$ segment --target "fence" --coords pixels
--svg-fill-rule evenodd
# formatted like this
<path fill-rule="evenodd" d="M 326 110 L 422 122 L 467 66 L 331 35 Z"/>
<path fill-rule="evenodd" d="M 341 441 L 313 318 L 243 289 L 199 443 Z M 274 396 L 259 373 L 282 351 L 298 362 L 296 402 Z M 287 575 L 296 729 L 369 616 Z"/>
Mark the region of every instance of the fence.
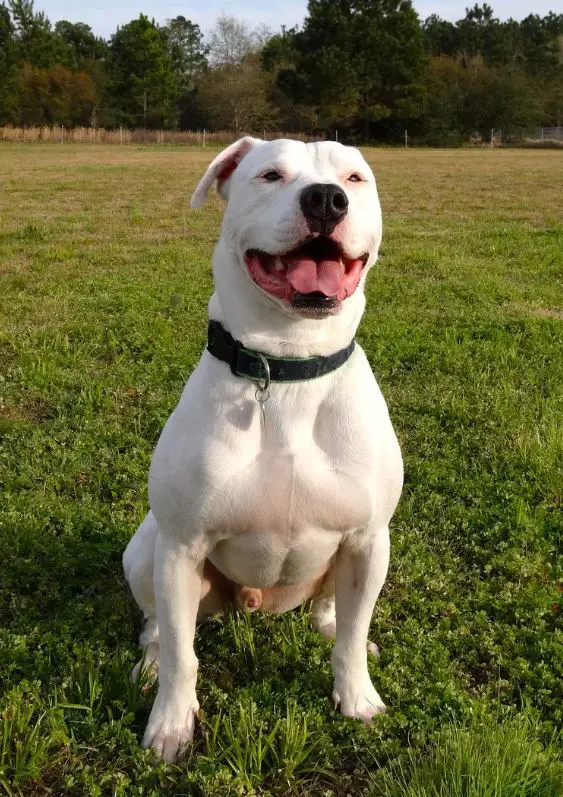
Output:
<path fill-rule="evenodd" d="M 231 143 L 243 134 L 243 132 L 227 131 L 209 132 L 205 130 L 195 131 L 180 131 L 135 129 L 131 130 L 124 128 L 112 129 L 79 127 L 67 129 L 61 126 L 25 127 L 7 127 L 0 127 L 0 140 L 19 142 L 89 143 L 100 144 L 189 144 L 203 147 L 209 144 L 225 145 Z M 310 136 L 303 133 L 260 130 L 253 133 L 265 139 L 290 138 L 306 141 L 317 140 L 323 136 Z"/>
<path fill-rule="evenodd" d="M 228 145 L 245 133 L 253 134 L 265 139 L 290 138 L 305 141 L 312 141 L 331 137 L 339 140 L 338 132 L 333 130 L 329 136 L 322 133 L 313 135 L 300 132 L 274 131 L 270 130 L 244 131 L 187 131 L 136 129 L 119 128 L 113 129 L 86 127 L 66 128 L 61 126 L 24 127 L 0 126 L 0 141 L 105 144 L 172 144 L 204 147 L 209 144 L 223 146 Z M 563 147 L 563 126 L 556 126 L 524 131 L 519 135 L 511 135 L 507 140 L 500 130 L 492 130 L 486 137 L 476 134 L 469 139 L 473 145 L 495 147 L 506 145 L 545 146 Z M 412 139 L 405 129 L 394 143 L 405 147 L 422 143 Z"/>
<path fill-rule="evenodd" d="M 538 139 L 542 141 L 559 141 L 563 142 L 563 126 L 558 126 L 556 127 L 547 127 L 539 128 L 538 133 Z"/>

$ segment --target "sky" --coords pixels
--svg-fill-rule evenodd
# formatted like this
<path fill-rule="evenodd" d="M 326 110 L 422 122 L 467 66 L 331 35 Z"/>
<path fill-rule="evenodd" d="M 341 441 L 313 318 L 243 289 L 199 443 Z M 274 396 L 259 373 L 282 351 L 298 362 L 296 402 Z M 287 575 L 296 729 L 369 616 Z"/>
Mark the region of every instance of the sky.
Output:
<path fill-rule="evenodd" d="M 53 24 L 60 19 L 85 22 L 91 26 L 95 34 L 108 37 L 115 31 L 116 27 L 132 20 L 141 12 L 161 23 L 170 18 L 181 15 L 200 25 L 204 32 L 212 26 L 218 13 L 223 12 L 245 20 L 252 26 L 264 24 L 276 31 L 283 25 L 290 26 L 301 23 L 306 15 L 307 1 L 292 0 L 272 2 L 265 0 L 220 0 L 216 3 L 195 0 L 181 3 L 170 0 L 101 0 L 84 0 L 78 3 L 74 0 L 35 0 L 35 8 L 45 12 Z M 545 15 L 551 10 L 557 11 L 560 0 L 488 0 L 499 19 L 513 18 L 522 19 L 530 13 Z M 420 2 L 415 0 L 414 5 L 422 20 L 433 13 L 453 21 L 463 17 L 467 6 L 473 6 L 475 0 L 464 0 Z"/>

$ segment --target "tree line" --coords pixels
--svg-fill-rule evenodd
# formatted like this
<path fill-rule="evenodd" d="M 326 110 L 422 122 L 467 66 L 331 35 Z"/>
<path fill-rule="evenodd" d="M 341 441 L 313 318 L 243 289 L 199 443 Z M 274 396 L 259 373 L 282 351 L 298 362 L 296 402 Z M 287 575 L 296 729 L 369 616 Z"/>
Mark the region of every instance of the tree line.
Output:
<path fill-rule="evenodd" d="M 563 106 L 563 14 L 529 15 L 523 20 L 500 21 L 487 3 L 466 9 L 465 17 L 454 24 L 434 15 L 421 22 L 410 0 L 310 0 L 303 25 L 275 33 L 223 14 L 205 36 L 198 25 L 180 15 L 161 26 L 143 15 L 118 28 L 108 41 L 96 35 L 87 24 L 62 20 L 53 26 L 44 13 L 35 9 L 33 0 L 8 0 L 0 5 L 0 124 L 20 126 L 46 125 L 259 131 L 271 129 L 334 135 L 337 130 L 350 141 L 397 141 L 407 128 L 411 137 L 434 144 L 454 144 L 476 135 L 488 136 L 491 129 L 500 129 L 507 138 L 533 126 L 560 125 Z"/>

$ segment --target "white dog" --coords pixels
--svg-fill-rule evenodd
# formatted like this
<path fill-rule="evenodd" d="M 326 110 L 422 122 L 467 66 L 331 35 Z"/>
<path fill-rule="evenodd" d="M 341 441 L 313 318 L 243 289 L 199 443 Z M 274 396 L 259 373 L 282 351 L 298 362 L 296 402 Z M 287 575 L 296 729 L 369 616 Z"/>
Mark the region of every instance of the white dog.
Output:
<path fill-rule="evenodd" d="M 215 290 L 209 304 L 210 340 L 157 444 L 149 476 L 150 511 L 124 552 L 124 573 L 147 621 L 140 642 L 144 650 L 142 665 L 158 673 L 159 687 L 142 743 L 172 762 L 192 738 L 198 708 L 194 640 L 197 616 L 215 613 L 245 588 L 244 606 L 285 612 L 312 597 L 313 622 L 322 634 L 332 638 L 333 699 L 344 715 L 368 721 L 385 707 L 369 678 L 367 658 L 368 631 L 374 605 L 386 577 L 389 557 L 389 524 L 402 488 L 402 458 L 384 400 L 362 349 L 353 340 L 365 306 L 364 285 L 369 267 L 376 261 L 382 233 L 381 213 L 374 175 L 358 150 L 332 142 L 262 141 L 246 136 L 223 151 L 211 164 L 193 194 L 192 207 L 200 207 L 214 181 L 227 204 L 213 265 Z"/>

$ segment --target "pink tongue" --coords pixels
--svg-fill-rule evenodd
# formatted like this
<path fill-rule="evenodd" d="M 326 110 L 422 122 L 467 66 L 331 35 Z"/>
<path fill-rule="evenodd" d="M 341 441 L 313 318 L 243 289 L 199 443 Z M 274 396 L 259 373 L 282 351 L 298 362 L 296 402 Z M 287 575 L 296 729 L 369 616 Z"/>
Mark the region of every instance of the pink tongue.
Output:
<path fill-rule="evenodd" d="M 333 260 L 324 260 L 318 263 L 311 259 L 303 258 L 297 258 L 293 260 L 288 260 L 287 279 L 294 289 L 301 293 L 321 292 L 326 296 L 337 296 L 339 299 L 344 292 L 343 287 L 344 270 L 339 261 Z"/>

